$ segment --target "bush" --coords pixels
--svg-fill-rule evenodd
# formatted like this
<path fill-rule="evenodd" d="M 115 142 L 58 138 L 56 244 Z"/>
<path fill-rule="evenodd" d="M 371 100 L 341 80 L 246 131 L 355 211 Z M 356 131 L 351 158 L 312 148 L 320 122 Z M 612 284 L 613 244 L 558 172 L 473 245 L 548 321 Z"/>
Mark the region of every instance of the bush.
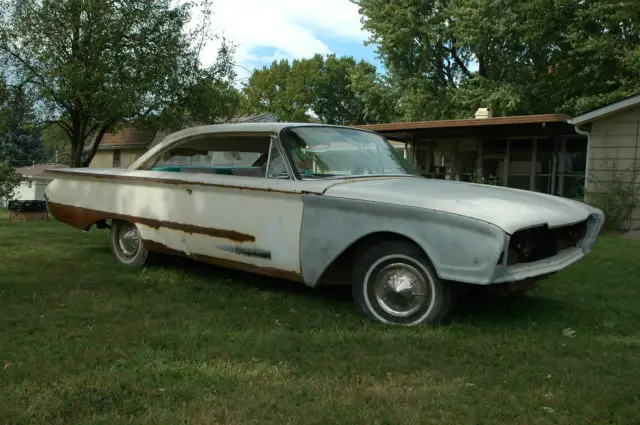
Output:
<path fill-rule="evenodd" d="M 476 183 L 492 185 L 497 185 L 497 181 L 496 177 L 491 175 L 485 176 L 483 169 L 477 168 L 479 169 L 470 169 L 463 173 L 463 176 L 467 177 L 469 182 Z"/>
<path fill-rule="evenodd" d="M 589 184 L 585 200 L 594 206 L 602 210 L 606 217 L 604 228 L 608 230 L 621 230 L 623 222 L 631 216 L 633 209 L 639 207 L 640 205 L 636 188 L 636 182 L 640 173 L 640 161 L 626 169 L 620 170 L 616 161 L 610 161 L 605 159 L 606 167 L 598 173 L 593 173 L 589 180 Z M 606 176 L 602 178 L 599 174 Z"/>
<path fill-rule="evenodd" d="M 13 199 L 16 190 L 22 182 L 26 180 L 20 174 L 16 172 L 14 168 L 8 165 L 4 164 L 0 164 L 0 199 L 4 199 L 9 200 Z"/>

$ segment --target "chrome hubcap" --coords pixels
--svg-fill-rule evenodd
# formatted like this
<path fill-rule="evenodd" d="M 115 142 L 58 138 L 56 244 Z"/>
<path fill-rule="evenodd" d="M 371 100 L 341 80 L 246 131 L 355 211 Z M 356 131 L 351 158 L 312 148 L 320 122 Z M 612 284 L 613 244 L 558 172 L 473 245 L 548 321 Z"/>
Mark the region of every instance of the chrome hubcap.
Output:
<path fill-rule="evenodd" d="M 408 264 L 402 263 L 394 263 L 383 268 L 378 275 L 374 283 L 374 291 L 377 302 L 384 311 L 391 315 L 398 317 L 406 317 L 411 315 L 418 311 L 424 304 L 427 299 L 427 284 L 421 273 L 415 268 Z"/>
<path fill-rule="evenodd" d="M 124 223 L 120 225 L 117 239 L 120 250 L 123 255 L 127 257 L 133 257 L 137 252 L 139 248 L 140 244 L 140 239 L 139 234 L 136 227 L 130 223 Z"/>

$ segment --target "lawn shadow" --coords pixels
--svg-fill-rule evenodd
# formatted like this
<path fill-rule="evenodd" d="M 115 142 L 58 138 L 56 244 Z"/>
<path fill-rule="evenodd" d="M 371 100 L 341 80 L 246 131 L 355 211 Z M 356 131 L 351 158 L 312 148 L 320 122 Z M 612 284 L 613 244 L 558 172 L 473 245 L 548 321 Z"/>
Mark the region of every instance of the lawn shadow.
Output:
<path fill-rule="evenodd" d="M 243 271 L 219 267 L 185 258 L 169 255 L 161 255 L 153 267 L 183 271 L 201 280 L 209 280 L 236 286 L 240 285 L 246 288 L 252 288 L 264 292 L 275 293 L 332 302 L 351 303 L 352 299 L 350 287 L 344 286 L 320 286 L 316 288 L 312 288 L 300 283 Z"/>
<path fill-rule="evenodd" d="M 87 253 L 97 254 L 110 255 L 112 254 L 111 248 L 109 245 L 103 244 L 99 244 L 101 245 L 95 244 L 97 245 L 92 245 L 84 247 L 83 246 L 83 251 Z"/>
<path fill-rule="evenodd" d="M 225 284 L 241 290 L 250 288 L 263 292 L 339 304 L 354 304 L 350 286 L 323 286 L 312 288 L 300 283 L 227 268 L 219 267 L 185 258 L 169 255 L 162 255 L 152 267 L 183 271 L 201 281 L 209 281 L 213 284 Z M 452 323 L 466 323 L 483 324 L 504 321 L 517 322 L 551 322 L 569 308 L 575 310 L 575 305 L 556 299 L 546 297 L 533 290 L 530 294 L 502 298 L 480 293 L 459 296 L 451 316 Z"/>
<path fill-rule="evenodd" d="M 545 322 L 552 321 L 569 308 L 575 309 L 575 305 L 568 302 L 546 297 L 532 292 L 528 294 L 502 298 L 485 294 L 477 294 L 460 296 L 452 314 L 452 323 L 472 323 L 481 325 L 498 321 L 523 322 Z"/>

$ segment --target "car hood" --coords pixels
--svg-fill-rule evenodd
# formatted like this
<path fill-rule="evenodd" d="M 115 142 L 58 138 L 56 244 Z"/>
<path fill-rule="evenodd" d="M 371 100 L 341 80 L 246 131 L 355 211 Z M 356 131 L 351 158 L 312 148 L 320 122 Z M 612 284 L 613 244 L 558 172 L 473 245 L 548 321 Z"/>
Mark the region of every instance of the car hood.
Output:
<path fill-rule="evenodd" d="M 572 224 L 586 219 L 597 210 L 585 204 L 565 198 L 530 191 L 480 184 L 413 177 L 390 178 L 346 179 L 328 187 L 324 193 L 329 196 L 369 201 L 390 203 L 422 208 L 464 216 L 492 223 L 510 234 L 522 228 L 546 224 L 550 227 Z"/>

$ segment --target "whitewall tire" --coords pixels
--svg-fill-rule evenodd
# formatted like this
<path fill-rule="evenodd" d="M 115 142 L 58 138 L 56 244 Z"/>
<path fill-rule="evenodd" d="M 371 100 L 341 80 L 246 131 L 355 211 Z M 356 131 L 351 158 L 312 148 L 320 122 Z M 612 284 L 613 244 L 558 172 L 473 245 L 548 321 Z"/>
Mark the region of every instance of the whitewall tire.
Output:
<path fill-rule="evenodd" d="M 448 319 L 454 303 L 454 292 L 452 287 L 439 279 L 430 261 L 418 247 L 408 242 L 388 241 L 374 245 L 361 254 L 355 265 L 352 289 L 354 300 L 360 311 L 367 316 L 382 323 L 410 326 L 419 324 L 438 325 L 445 323 Z"/>
<path fill-rule="evenodd" d="M 149 253 L 142 240 L 135 224 L 125 221 L 117 220 L 113 220 L 111 224 L 110 235 L 110 243 L 112 253 L 121 264 L 131 267 L 142 267 L 148 263 L 149 257 Z"/>

